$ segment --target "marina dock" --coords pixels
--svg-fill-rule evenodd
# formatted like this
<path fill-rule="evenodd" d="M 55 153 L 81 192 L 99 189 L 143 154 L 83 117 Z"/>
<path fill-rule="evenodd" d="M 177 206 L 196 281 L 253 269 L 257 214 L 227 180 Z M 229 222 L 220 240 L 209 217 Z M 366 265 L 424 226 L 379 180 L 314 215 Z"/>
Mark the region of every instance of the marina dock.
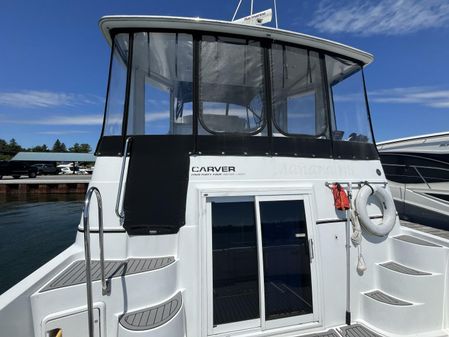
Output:
<path fill-rule="evenodd" d="M 15 179 L 11 177 L 4 177 L 0 182 L 0 194 L 68 194 L 75 193 L 84 194 L 91 179 L 91 175 L 59 175 L 55 176 L 39 176 L 35 178 L 25 178 Z"/>

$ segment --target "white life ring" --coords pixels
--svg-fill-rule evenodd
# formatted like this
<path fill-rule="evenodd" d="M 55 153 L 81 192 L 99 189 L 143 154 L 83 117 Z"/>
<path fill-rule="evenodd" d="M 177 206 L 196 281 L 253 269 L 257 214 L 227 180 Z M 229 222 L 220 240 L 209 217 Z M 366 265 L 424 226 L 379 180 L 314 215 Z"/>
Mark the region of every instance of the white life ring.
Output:
<path fill-rule="evenodd" d="M 364 185 L 360 190 L 357 196 L 355 203 L 358 218 L 363 227 L 371 233 L 377 236 L 386 236 L 393 228 L 396 222 L 396 211 L 393 199 L 391 195 L 384 187 L 377 185 Z M 373 223 L 368 215 L 367 206 L 368 199 L 370 195 L 374 195 L 379 200 L 382 207 L 383 218 L 381 223 L 377 224 Z"/>

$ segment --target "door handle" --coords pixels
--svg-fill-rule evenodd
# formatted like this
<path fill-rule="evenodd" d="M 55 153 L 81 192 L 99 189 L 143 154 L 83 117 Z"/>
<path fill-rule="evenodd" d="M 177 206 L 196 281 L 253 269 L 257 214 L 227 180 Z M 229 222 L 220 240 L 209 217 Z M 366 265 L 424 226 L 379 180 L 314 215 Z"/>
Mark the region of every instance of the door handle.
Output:
<path fill-rule="evenodd" d="M 295 236 L 297 238 L 305 238 L 306 237 L 306 233 L 296 233 Z"/>
<path fill-rule="evenodd" d="M 313 240 L 311 239 L 309 239 L 309 251 L 310 261 L 311 263 L 314 258 L 314 251 Z"/>

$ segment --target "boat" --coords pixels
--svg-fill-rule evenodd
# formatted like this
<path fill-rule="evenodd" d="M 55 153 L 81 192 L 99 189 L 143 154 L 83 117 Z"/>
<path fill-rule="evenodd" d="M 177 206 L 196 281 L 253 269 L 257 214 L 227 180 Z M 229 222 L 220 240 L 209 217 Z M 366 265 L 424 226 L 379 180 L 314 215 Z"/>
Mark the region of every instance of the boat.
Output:
<path fill-rule="evenodd" d="M 398 139 L 378 143 L 380 158 L 393 195 L 400 218 L 409 222 L 427 225 L 438 229 L 449 230 L 449 132 L 443 132 Z"/>
<path fill-rule="evenodd" d="M 363 69 L 374 60 L 371 54 L 339 43 L 299 33 L 259 25 L 194 18 L 151 16 L 106 16 L 99 21 L 100 28 L 111 48 L 111 56 L 103 128 L 96 150 L 97 159 L 84 204 L 83 214 L 74 244 L 0 296 L 0 335 L 19 337 L 140 337 L 373 336 L 447 336 L 449 331 L 448 239 L 401 226 L 373 137 Z"/>

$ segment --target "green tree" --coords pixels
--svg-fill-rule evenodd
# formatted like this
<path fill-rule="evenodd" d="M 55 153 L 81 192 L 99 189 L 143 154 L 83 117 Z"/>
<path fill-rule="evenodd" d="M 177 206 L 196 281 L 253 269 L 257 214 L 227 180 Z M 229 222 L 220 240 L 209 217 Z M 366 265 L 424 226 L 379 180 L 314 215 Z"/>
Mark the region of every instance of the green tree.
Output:
<path fill-rule="evenodd" d="M 52 152 L 67 152 L 67 149 L 65 144 L 58 139 L 57 139 L 54 144 L 52 148 Z"/>
<path fill-rule="evenodd" d="M 8 144 L 4 139 L 0 139 L 0 160 L 8 160 L 12 157 L 11 156 L 8 151 Z"/>
<path fill-rule="evenodd" d="M 79 151 L 79 143 L 74 143 L 73 146 L 68 149 L 69 152 L 73 152 L 78 153 Z"/>
<path fill-rule="evenodd" d="M 0 139 L 0 154 L 6 154 L 4 153 L 8 152 L 8 144 L 4 139 Z"/>
<path fill-rule="evenodd" d="M 14 155 L 23 150 L 22 149 L 22 148 L 13 137 L 9 142 L 8 146 L 8 150 L 10 154 Z"/>
<path fill-rule="evenodd" d="M 69 152 L 82 153 L 87 153 L 91 152 L 91 146 L 88 144 L 84 143 L 82 144 L 76 143 L 71 147 L 69 148 Z"/>
<path fill-rule="evenodd" d="M 79 148 L 81 153 L 90 153 L 92 149 L 90 145 L 86 143 L 82 143 Z"/>
<path fill-rule="evenodd" d="M 38 145 L 31 148 L 29 149 L 33 152 L 48 152 L 49 150 L 46 144 L 42 144 L 44 145 Z"/>

